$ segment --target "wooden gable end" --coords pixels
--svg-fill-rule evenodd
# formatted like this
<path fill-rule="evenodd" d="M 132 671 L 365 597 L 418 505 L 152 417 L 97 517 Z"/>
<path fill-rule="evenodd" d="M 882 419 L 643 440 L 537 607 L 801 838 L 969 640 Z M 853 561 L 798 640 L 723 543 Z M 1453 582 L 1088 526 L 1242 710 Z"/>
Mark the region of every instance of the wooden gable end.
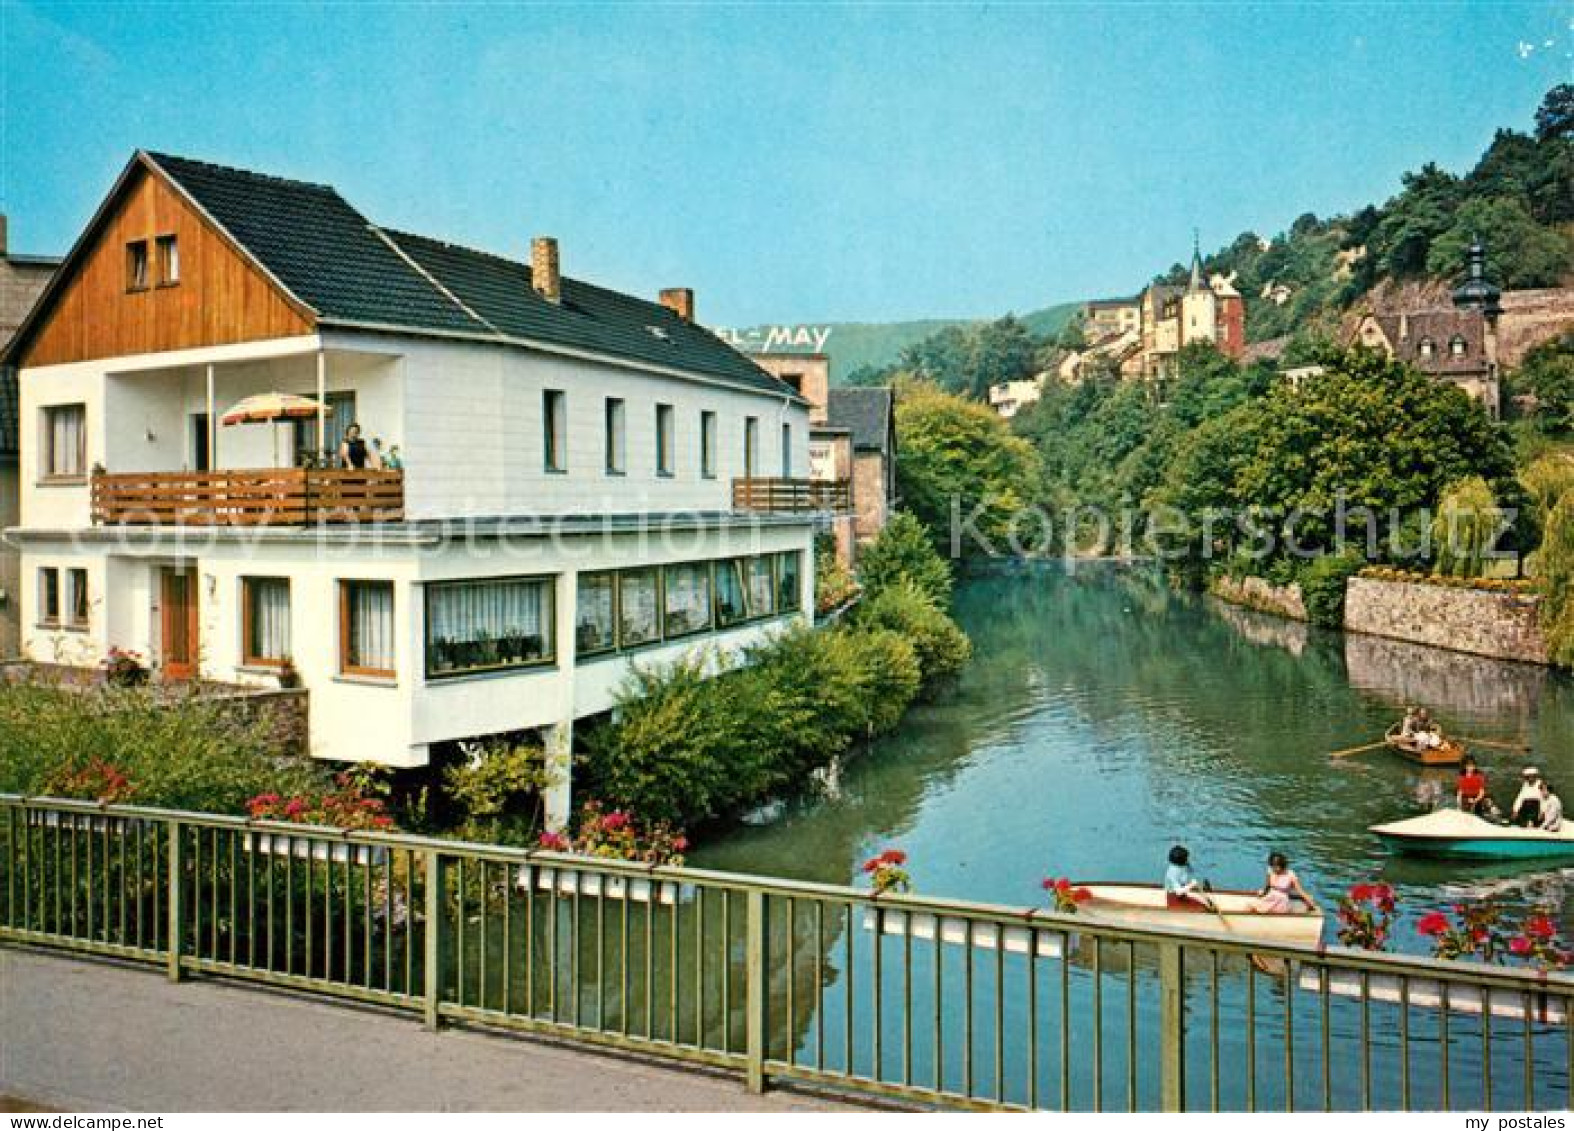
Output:
<path fill-rule="evenodd" d="M 159 175 L 140 164 L 132 168 L 86 242 L 74 252 L 30 328 L 18 360 L 24 368 L 303 335 L 314 331 L 311 315 L 237 249 L 220 231 Z M 161 282 L 160 237 L 174 237 L 179 267 L 176 283 Z M 129 246 L 144 243 L 147 259 L 146 287 L 132 287 Z"/>

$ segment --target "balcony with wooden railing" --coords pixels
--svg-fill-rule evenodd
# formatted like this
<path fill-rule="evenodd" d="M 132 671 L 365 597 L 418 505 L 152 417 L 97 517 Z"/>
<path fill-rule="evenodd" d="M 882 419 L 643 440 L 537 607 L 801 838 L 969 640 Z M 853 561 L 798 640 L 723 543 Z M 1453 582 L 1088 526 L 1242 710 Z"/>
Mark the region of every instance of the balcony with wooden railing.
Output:
<path fill-rule="evenodd" d="M 823 480 L 788 478 L 735 478 L 732 483 L 733 510 L 778 513 L 849 513 L 852 509 L 851 482 L 845 479 Z"/>
<path fill-rule="evenodd" d="M 360 523 L 400 521 L 404 512 L 403 470 L 315 468 L 274 468 L 270 469 L 185 472 L 95 473 L 90 484 L 93 523 L 104 525 L 287 526 L 327 523 Z"/>

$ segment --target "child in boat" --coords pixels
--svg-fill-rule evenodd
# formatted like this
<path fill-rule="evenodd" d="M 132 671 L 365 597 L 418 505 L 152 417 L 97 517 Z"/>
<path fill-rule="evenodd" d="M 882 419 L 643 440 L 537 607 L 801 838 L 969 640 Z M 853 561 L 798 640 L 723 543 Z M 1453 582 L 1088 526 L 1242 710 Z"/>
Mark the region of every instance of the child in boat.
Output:
<path fill-rule="evenodd" d="M 1456 783 L 1456 804 L 1460 811 L 1487 817 L 1492 806 L 1487 794 L 1487 782 L 1485 774 L 1478 767 L 1473 757 L 1466 755 L 1463 759 Z"/>
<path fill-rule="evenodd" d="M 1289 914 L 1294 910 L 1292 899 L 1300 900 L 1312 913 L 1318 911 L 1317 905 L 1301 884 L 1297 876 L 1289 867 L 1287 857 L 1279 852 L 1272 852 L 1268 859 L 1268 869 L 1264 886 L 1259 896 L 1253 903 L 1252 911 L 1262 914 Z"/>
<path fill-rule="evenodd" d="M 1189 865 L 1189 852 L 1183 845 L 1174 845 L 1168 855 L 1169 865 L 1165 873 L 1164 886 L 1167 907 L 1188 907 L 1194 905 L 1201 909 L 1212 909 L 1212 901 L 1207 897 L 1208 885 L 1194 875 Z"/>

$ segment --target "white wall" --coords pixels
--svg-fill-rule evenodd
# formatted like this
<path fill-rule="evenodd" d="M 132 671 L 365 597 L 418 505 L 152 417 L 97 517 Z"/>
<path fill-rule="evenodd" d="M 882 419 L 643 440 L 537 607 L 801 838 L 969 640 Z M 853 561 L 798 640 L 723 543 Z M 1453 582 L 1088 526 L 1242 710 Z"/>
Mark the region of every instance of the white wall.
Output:
<path fill-rule="evenodd" d="M 755 474 L 770 477 L 781 473 L 781 423 L 792 424 L 793 473 L 808 476 L 808 416 L 806 407 L 779 396 L 511 348 L 413 339 L 399 343 L 404 351 L 406 512 L 409 519 L 517 514 L 615 513 L 731 509 L 731 479 L 744 475 L 743 438 L 745 417 L 759 418 L 759 463 Z M 551 473 L 544 469 L 543 390 L 558 389 L 567 395 L 567 473 Z M 608 475 L 605 469 L 605 401 L 608 396 L 625 400 L 625 475 Z M 656 474 L 656 404 L 674 407 L 674 472 L 670 478 Z M 718 420 L 716 477 L 701 477 L 700 413 L 715 410 Z"/>

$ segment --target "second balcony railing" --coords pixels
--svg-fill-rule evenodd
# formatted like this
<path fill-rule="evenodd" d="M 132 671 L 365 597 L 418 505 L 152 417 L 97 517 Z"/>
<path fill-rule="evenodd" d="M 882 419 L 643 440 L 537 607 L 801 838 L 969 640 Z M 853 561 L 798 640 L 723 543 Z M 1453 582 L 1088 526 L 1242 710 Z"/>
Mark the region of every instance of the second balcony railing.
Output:
<path fill-rule="evenodd" d="M 732 483 L 732 500 L 734 510 L 784 513 L 812 513 L 816 512 L 849 513 L 852 508 L 851 484 L 847 479 L 821 480 L 789 478 L 756 478 L 734 479 Z"/>

